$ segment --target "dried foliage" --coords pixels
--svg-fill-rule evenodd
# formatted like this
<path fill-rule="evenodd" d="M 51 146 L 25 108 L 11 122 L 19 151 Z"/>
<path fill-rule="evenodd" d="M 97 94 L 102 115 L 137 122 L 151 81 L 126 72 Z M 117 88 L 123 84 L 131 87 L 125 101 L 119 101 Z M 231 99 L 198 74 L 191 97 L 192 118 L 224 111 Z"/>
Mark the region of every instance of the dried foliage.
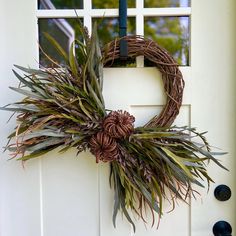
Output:
<path fill-rule="evenodd" d="M 211 153 L 208 143 L 204 137 L 204 133 L 197 133 L 195 129 L 186 127 L 170 127 L 178 113 L 181 105 L 184 83 L 177 65 L 169 54 L 152 41 L 138 36 L 127 37 L 130 58 L 143 55 L 155 64 L 162 73 L 165 91 L 167 95 L 167 103 L 160 116 L 156 116 L 148 122 L 145 126 L 134 128 L 134 117 L 125 111 L 113 111 L 107 114 L 102 93 L 102 78 L 103 64 L 110 62 L 119 56 L 119 40 L 112 41 L 103 51 L 103 58 L 99 47 L 99 43 L 95 27 L 91 39 L 86 31 L 81 27 L 82 41 L 76 39 L 72 44 L 68 55 L 50 35 L 45 34 L 48 40 L 64 58 L 66 65 L 60 66 L 51 58 L 52 68 L 32 69 L 16 66 L 24 75 L 12 70 L 20 82 L 20 87 L 10 89 L 25 96 L 21 101 L 6 106 L 1 109 L 17 113 L 17 126 L 8 139 L 13 139 L 6 148 L 11 152 L 12 157 L 25 161 L 42 155 L 56 148 L 62 153 L 72 147 L 78 148 L 78 152 L 88 149 L 96 156 L 96 161 L 109 162 L 111 167 L 110 182 L 115 192 L 113 218 L 114 227 L 118 210 L 122 211 L 135 230 L 134 222 L 128 211 L 130 209 L 146 222 L 144 215 L 146 206 L 150 208 L 153 216 L 153 226 L 155 221 L 155 212 L 161 217 L 163 199 L 169 200 L 174 206 L 177 199 L 185 201 L 189 197 L 194 195 L 193 184 L 203 186 L 200 180 L 206 180 L 208 184 L 213 180 L 207 175 L 206 163 L 213 160 L 219 167 L 225 168 L 212 156 L 218 153 Z M 199 138 L 199 143 L 194 139 Z"/>
<path fill-rule="evenodd" d="M 104 132 L 100 131 L 91 138 L 89 144 L 91 153 L 95 155 L 96 157 L 96 162 L 98 163 L 99 161 L 108 162 L 113 161 L 117 159 L 119 155 L 119 152 L 116 141 L 114 139 Z"/>
<path fill-rule="evenodd" d="M 120 111 L 114 111 L 110 112 L 104 120 L 103 125 L 104 132 L 106 132 L 110 136 L 114 138 L 125 138 L 129 137 L 132 132 L 134 131 L 134 124 L 135 118 L 126 111 L 123 112 L 119 110 Z"/>

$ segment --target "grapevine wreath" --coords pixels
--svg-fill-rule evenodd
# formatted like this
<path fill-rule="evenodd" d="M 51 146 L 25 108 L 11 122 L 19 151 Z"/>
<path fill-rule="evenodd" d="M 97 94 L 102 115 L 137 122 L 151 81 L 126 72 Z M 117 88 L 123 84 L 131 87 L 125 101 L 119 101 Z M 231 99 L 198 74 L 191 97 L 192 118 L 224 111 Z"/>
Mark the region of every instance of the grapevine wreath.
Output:
<path fill-rule="evenodd" d="M 20 101 L 1 108 L 18 114 L 16 118 L 18 124 L 13 133 L 9 135 L 9 142 L 6 148 L 11 152 L 12 157 L 24 161 L 41 156 L 56 148 L 61 153 L 66 151 L 70 148 L 75 147 L 78 153 L 88 149 L 95 157 L 97 162 L 107 162 L 110 166 L 110 185 L 115 189 L 114 199 L 113 222 L 114 226 L 119 209 L 136 230 L 133 220 L 128 211 L 130 209 L 146 222 L 144 215 L 146 207 L 150 208 L 152 215 L 152 226 L 155 221 L 155 211 L 161 217 L 163 199 L 169 200 L 174 206 L 177 199 L 185 200 L 195 194 L 192 184 L 203 186 L 199 181 L 205 179 L 208 184 L 213 181 L 207 173 L 206 165 L 210 160 L 225 169 L 214 157 L 206 140 L 203 133 L 198 133 L 195 128 L 171 126 L 181 107 L 184 85 L 182 75 L 177 64 L 169 53 L 152 40 L 137 36 L 125 36 L 128 46 L 128 58 L 134 58 L 141 55 L 153 63 L 161 73 L 167 100 L 162 112 L 151 119 L 148 123 L 141 127 L 134 127 L 135 117 L 125 110 L 111 111 L 106 110 L 102 92 L 103 64 L 110 64 L 119 57 L 119 45 L 120 39 L 116 39 L 105 46 L 101 52 L 96 29 L 95 27 L 91 37 L 89 37 L 86 28 L 80 27 L 82 39 L 75 39 L 71 45 L 69 53 L 65 52 L 58 42 L 52 37 L 45 33 L 47 39 L 63 57 L 65 64 L 61 66 L 42 50 L 42 52 L 52 64 L 50 68 L 32 69 L 14 66 L 25 73 L 21 75 L 14 70 L 13 71 L 20 83 L 19 87 L 11 87 L 11 89 L 26 96 Z"/>

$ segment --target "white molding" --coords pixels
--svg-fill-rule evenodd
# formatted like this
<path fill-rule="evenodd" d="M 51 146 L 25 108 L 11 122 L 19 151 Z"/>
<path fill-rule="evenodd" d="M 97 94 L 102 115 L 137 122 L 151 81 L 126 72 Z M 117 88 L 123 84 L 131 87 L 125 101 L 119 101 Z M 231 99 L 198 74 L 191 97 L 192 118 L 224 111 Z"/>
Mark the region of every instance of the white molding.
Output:
<path fill-rule="evenodd" d="M 189 7 L 185 7 L 187 8 L 144 8 L 143 11 L 143 15 L 146 16 L 190 16 L 191 14 L 191 8 Z"/>
<path fill-rule="evenodd" d="M 144 35 L 144 17 L 143 13 L 144 7 L 143 9 L 144 1 L 145 0 L 138 0 L 140 1 L 135 1 L 137 2 L 136 5 L 137 3 L 136 10 L 137 10 L 136 17 L 136 34 L 139 35 Z"/>
<path fill-rule="evenodd" d="M 92 29 L 92 20 L 90 14 L 90 13 L 92 6 L 92 0 L 84 0 L 84 9 L 82 10 L 83 16 L 84 26 L 86 26 L 90 35 L 91 35 Z M 80 11 L 76 11 L 78 16 L 80 16 Z"/>
<path fill-rule="evenodd" d="M 141 14 L 144 16 L 190 16 L 191 14 L 191 10 L 190 6 L 185 8 L 139 8 L 132 8 L 128 9 L 127 14 L 129 16 L 135 16 Z M 118 9 L 91 9 L 91 4 L 87 4 L 91 1 L 88 1 L 85 5 L 86 8 L 82 9 L 76 9 L 78 16 L 85 17 L 118 17 Z M 69 18 L 76 17 L 76 14 L 74 9 L 65 10 L 63 9 L 60 9 L 56 10 L 37 10 L 35 15 L 39 18 Z"/>
<path fill-rule="evenodd" d="M 136 3 L 137 14 L 136 15 L 136 34 L 138 35 L 142 35 L 143 37 L 144 33 L 144 17 L 143 12 L 144 0 L 137 0 Z M 144 67 L 144 56 L 140 56 L 136 57 L 136 66 L 139 67 Z"/>
<path fill-rule="evenodd" d="M 76 17 L 76 14 L 74 10 L 37 10 L 36 12 L 36 16 L 39 18 L 67 18 Z M 78 16 L 84 17 L 85 13 L 85 11 L 80 9 L 76 10 Z"/>

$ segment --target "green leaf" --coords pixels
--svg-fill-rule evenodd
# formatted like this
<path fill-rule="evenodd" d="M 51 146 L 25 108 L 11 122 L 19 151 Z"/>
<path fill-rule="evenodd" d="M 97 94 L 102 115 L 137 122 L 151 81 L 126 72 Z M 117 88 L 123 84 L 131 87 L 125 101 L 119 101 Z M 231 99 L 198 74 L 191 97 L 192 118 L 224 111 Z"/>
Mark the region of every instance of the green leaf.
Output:
<path fill-rule="evenodd" d="M 47 98 L 49 98 L 47 94 L 44 92 L 47 90 L 40 88 L 39 84 L 35 84 L 37 85 L 33 85 L 33 89 L 37 91 L 38 93 L 36 94 L 39 94 L 46 99 Z"/>
<path fill-rule="evenodd" d="M 188 168 L 184 165 L 182 158 L 179 157 L 169 150 L 163 147 L 160 147 L 160 149 L 164 151 L 167 155 L 169 157 L 177 164 L 181 167 L 181 168 L 186 174 L 190 179 L 192 179 L 192 175 Z"/>
<path fill-rule="evenodd" d="M 18 108 L 6 107 L 0 107 L 0 110 L 10 111 L 15 112 L 23 112 L 28 110 L 26 109 Z"/>
<path fill-rule="evenodd" d="M 91 42 L 93 42 L 94 46 L 94 50 L 93 63 L 93 70 L 95 70 L 96 77 L 97 77 L 99 82 L 99 86 L 101 89 L 102 91 L 103 85 L 103 68 L 102 55 L 100 46 L 99 41 L 97 30 L 97 23 L 95 22 L 92 33 Z"/>
<path fill-rule="evenodd" d="M 81 42 L 79 40 L 75 39 L 75 43 L 77 46 L 75 49 L 76 54 L 76 58 L 78 62 L 80 65 L 84 65 L 85 61 L 86 63 L 86 58 L 85 45 Z"/>
<path fill-rule="evenodd" d="M 33 158 L 39 157 L 49 152 L 54 149 L 55 149 L 55 147 L 51 147 L 53 148 L 50 148 L 46 150 L 44 150 L 36 151 L 30 154 L 17 159 L 17 160 L 26 161 Z"/>
<path fill-rule="evenodd" d="M 89 112 L 88 111 L 83 104 L 81 99 L 79 99 L 79 104 L 81 109 L 85 114 L 86 115 L 92 120 L 93 119 Z"/>
<path fill-rule="evenodd" d="M 209 153 L 211 152 L 206 151 L 201 148 L 200 148 L 197 146 L 193 144 L 190 145 L 189 143 L 187 144 L 185 145 L 187 145 L 191 148 L 195 150 L 196 151 L 200 152 L 202 154 L 207 157 L 214 162 L 219 166 L 224 169 L 228 171 L 228 169 L 221 164 Z"/>
<path fill-rule="evenodd" d="M 17 107 L 15 108 L 19 108 L 23 110 L 29 111 L 36 112 L 40 111 L 38 107 L 37 106 L 28 104 L 27 106 L 27 104 L 23 105 L 18 104 L 14 103 L 16 104 L 12 104 L 10 105 Z"/>
<path fill-rule="evenodd" d="M 39 99 L 44 99 L 43 97 L 34 92 L 28 90 L 20 89 L 22 88 L 8 87 L 11 89 L 14 91 L 15 91 L 28 97 L 34 98 L 37 99 L 41 100 Z"/>
<path fill-rule="evenodd" d="M 37 131 L 36 131 L 29 133 L 24 134 L 26 133 L 24 133 L 18 136 L 19 137 L 23 137 L 25 141 L 26 140 L 33 138 L 45 136 L 52 137 L 65 137 L 65 133 L 59 131 L 55 131 L 49 129 L 45 129 Z"/>
<path fill-rule="evenodd" d="M 24 127 L 20 126 L 21 127 L 17 127 L 17 134 L 19 135 L 25 131 L 25 129 L 26 131 L 28 127 Z M 16 129 L 14 132 L 10 134 L 7 138 L 10 139 L 16 136 Z"/>
<path fill-rule="evenodd" d="M 116 219 L 118 212 L 118 211 L 120 208 L 120 201 L 118 192 L 117 187 L 115 189 L 114 201 L 113 212 L 113 214 L 112 219 L 114 227 L 116 228 Z M 116 180 L 115 181 L 115 186 L 118 184 Z"/>
<path fill-rule="evenodd" d="M 118 170 L 119 170 L 118 165 L 114 164 L 112 165 L 113 169 L 114 183 L 115 193 L 117 193 L 117 201 L 119 201 L 115 203 L 117 204 L 115 207 L 113 213 L 113 225 L 115 226 L 116 217 L 118 212 L 118 208 L 119 210 L 120 206 L 126 218 L 132 226 L 135 233 L 136 229 L 135 225 L 130 216 L 126 208 L 125 200 L 125 196 L 124 189 L 121 184 L 120 181 L 120 174 Z"/>
<path fill-rule="evenodd" d="M 182 182 L 185 183 L 191 181 L 191 178 L 189 181 L 189 178 L 183 170 L 183 169 L 171 161 L 168 157 L 168 156 L 164 155 L 166 154 L 162 152 L 157 148 L 154 149 L 158 156 L 159 157 L 161 157 L 168 165 L 173 171 L 173 172 L 169 173 L 174 176 Z M 155 159 L 152 159 L 153 162 L 155 162 Z M 158 162 L 157 165 L 159 165 Z"/>
<path fill-rule="evenodd" d="M 152 180 L 155 188 L 157 192 L 159 198 L 159 202 L 160 214 L 162 214 L 162 210 L 163 202 L 161 188 L 160 188 L 158 183 L 154 177 L 152 177 Z"/>
<path fill-rule="evenodd" d="M 43 71 L 39 69 L 38 70 L 36 69 L 32 69 L 23 67 L 18 65 L 14 65 L 15 67 L 29 74 L 35 74 L 43 76 L 46 76 L 44 75 L 48 76 L 47 72 Z"/>
<path fill-rule="evenodd" d="M 138 133 L 132 134 L 131 138 L 132 137 L 134 137 L 142 139 L 152 139 L 165 137 L 169 137 L 169 138 L 173 136 L 175 138 L 176 138 L 176 134 L 171 132 L 151 132 L 147 133 Z"/>
<path fill-rule="evenodd" d="M 68 63 L 68 58 L 67 54 L 57 41 L 49 34 L 46 32 L 43 33 L 44 35 L 47 39 L 61 55 Z"/>
<path fill-rule="evenodd" d="M 78 78 L 78 73 L 76 59 L 74 55 L 74 48 L 75 42 L 72 42 L 70 47 L 69 56 L 69 62 L 72 73 L 75 77 L 76 78 Z"/>
<path fill-rule="evenodd" d="M 143 184 L 143 181 L 140 180 L 136 178 L 134 178 L 135 183 L 136 183 L 139 188 L 140 191 L 148 202 L 149 202 L 155 211 L 159 214 L 161 214 L 161 212 L 157 202 L 155 200 L 152 205 L 152 197 L 150 193 L 145 187 Z"/>
<path fill-rule="evenodd" d="M 93 89 L 90 84 L 90 83 L 87 82 L 87 86 L 91 96 L 94 100 L 95 101 L 97 106 L 103 113 L 104 116 L 106 113 L 104 104 L 102 104 L 102 103 Z"/>
<path fill-rule="evenodd" d="M 30 82 L 29 82 L 18 74 L 15 70 L 12 70 L 15 75 L 19 81 L 23 83 L 25 85 L 30 88 L 34 88 L 33 87 L 32 85 L 34 85 Z"/>
<path fill-rule="evenodd" d="M 81 122 L 82 121 L 78 119 L 73 116 L 69 115 L 63 113 L 62 116 L 67 119 L 74 121 L 74 122 L 79 124 L 83 124 L 85 123 Z"/>
<path fill-rule="evenodd" d="M 132 226 L 133 227 L 133 231 L 136 232 L 136 228 L 134 223 L 129 214 L 125 206 L 125 203 L 123 203 L 122 205 L 121 203 L 122 210 L 124 214 L 126 217 L 126 218 Z"/>
<path fill-rule="evenodd" d="M 59 144 L 64 142 L 64 140 L 60 138 L 56 138 L 52 137 L 54 138 L 48 138 L 44 141 L 32 146 L 28 147 L 26 147 L 26 151 L 32 152 L 47 148 L 54 145 Z"/>

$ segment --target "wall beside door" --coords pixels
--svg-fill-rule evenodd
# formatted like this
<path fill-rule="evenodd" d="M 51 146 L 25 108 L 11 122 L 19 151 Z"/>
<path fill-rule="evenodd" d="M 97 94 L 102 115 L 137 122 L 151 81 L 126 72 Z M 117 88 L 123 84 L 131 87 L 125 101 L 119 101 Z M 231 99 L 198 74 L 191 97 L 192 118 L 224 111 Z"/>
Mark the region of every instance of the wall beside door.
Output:
<path fill-rule="evenodd" d="M 235 96 L 236 82 L 235 77 L 236 69 L 235 65 L 236 57 L 236 46 L 235 42 L 236 34 L 236 17 L 235 12 L 236 6 L 236 2 L 232 0 L 227 1 L 221 0 L 193 0 L 192 3 L 192 65 L 192 75 L 193 82 L 191 87 L 193 103 L 192 106 L 192 126 L 196 126 L 203 131 L 208 130 L 207 138 L 212 146 L 223 148 L 218 151 L 226 151 L 229 153 L 219 158 L 222 162 L 231 171 L 227 172 L 220 169 L 213 164 L 209 165 L 209 171 L 215 181 L 207 194 L 207 189 L 200 190 L 201 196 L 198 201 L 192 200 L 192 236 L 207 236 L 216 222 L 220 220 L 228 221 L 232 226 L 235 233 L 235 199 L 234 195 L 235 191 L 235 165 L 235 156 L 236 152 L 235 148 L 236 124 L 236 101 Z M 229 185 L 233 193 L 231 200 L 222 203 L 214 198 L 214 188 L 220 184 L 224 184 Z"/>
<path fill-rule="evenodd" d="M 20 162 L 12 161 L 7 161 L 10 156 L 6 153 L 2 153 L 1 147 L 0 162 L 0 235 L 5 236 L 32 235 L 37 236 L 41 235 L 40 228 L 40 194 L 39 171 L 39 162 L 36 160 L 28 164 L 24 170 Z M 0 0 L 0 30 L 1 28 L 0 38 L 0 106 L 13 102 L 20 97 L 8 89 L 8 86 L 17 86 L 18 82 L 14 77 L 12 72 L 13 64 L 19 64 L 29 66 L 37 66 L 37 33 L 35 25 L 37 25 L 37 20 L 33 9 L 36 9 L 36 1 L 27 0 L 23 1 L 10 1 Z M 6 146 L 7 136 L 12 130 L 15 125 L 14 117 L 7 125 L 7 121 L 11 114 L 8 112 L 0 112 L 0 118 L 1 122 L 0 127 L 1 138 L 0 139 L 0 147 Z"/>

